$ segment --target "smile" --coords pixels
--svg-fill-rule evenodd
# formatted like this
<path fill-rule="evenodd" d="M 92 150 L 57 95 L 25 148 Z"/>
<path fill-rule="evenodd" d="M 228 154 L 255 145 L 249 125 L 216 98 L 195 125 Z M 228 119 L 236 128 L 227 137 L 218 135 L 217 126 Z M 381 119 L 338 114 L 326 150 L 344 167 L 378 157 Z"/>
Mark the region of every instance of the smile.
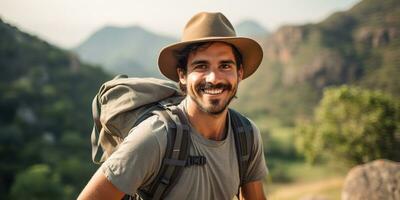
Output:
<path fill-rule="evenodd" d="M 202 90 L 205 94 L 216 95 L 220 94 L 225 90 L 222 89 L 204 89 Z"/>

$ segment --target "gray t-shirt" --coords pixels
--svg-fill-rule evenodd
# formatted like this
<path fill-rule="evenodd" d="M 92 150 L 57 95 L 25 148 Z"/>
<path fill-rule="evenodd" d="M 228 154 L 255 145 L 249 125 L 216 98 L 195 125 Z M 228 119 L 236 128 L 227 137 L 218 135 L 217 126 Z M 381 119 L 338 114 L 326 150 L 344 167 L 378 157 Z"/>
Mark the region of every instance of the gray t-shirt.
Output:
<path fill-rule="evenodd" d="M 240 182 L 236 150 L 231 125 L 229 119 L 229 126 L 226 138 L 221 141 L 209 140 L 200 135 L 191 125 L 190 130 L 191 143 L 190 148 L 190 155 L 196 156 L 201 155 L 206 157 L 207 163 L 201 167 L 196 165 L 184 168 L 181 176 L 178 181 L 165 198 L 166 199 L 232 199 L 237 194 L 237 190 Z M 144 187 L 150 184 L 156 176 L 161 165 L 162 160 L 164 156 L 167 143 L 167 138 L 165 128 L 163 122 L 158 119 L 158 116 L 152 116 L 133 128 L 130 133 L 119 146 L 117 150 L 104 162 L 100 169 L 105 175 L 109 181 L 121 191 L 131 195 L 135 194 L 139 187 Z M 247 172 L 248 181 L 250 182 L 263 179 L 267 173 L 267 168 L 264 160 L 262 142 L 259 131 L 252 121 L 253 129 L 255 132 L 253 151 L 254 155 Z M 183 104 L 179 104 L 179 108 L 183 109 Z"/>

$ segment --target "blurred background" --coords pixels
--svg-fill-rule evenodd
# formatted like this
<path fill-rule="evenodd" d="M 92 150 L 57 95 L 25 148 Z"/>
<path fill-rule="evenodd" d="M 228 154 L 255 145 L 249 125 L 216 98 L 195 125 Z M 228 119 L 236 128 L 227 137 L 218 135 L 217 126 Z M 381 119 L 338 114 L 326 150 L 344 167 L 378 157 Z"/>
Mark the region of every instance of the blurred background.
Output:
<path fill-rule="evenodd" d="M 261 130 L 269 174 L 264 181 L 264 187 L 269 199 L 285 200 L 304 199 L 340 199 L 347 175 L 352 167 L 379 159 L 400 162 L 400 0 L 332 0 L 324 1 L 316 0 L 182 1 L 178 0 L 154 2 L 121 0 L 109 1 L 0 0 L 0 199 L 75 199 L 99 165 L 91 163 L 90 135 L 92 126 L 91 102 L 102 83 L 121 73 L 136 77 L 162 77 L 157 68 L 158 51 L 164 46 L 178 41 L 183 27 L 189 18 L 200 11 L 218 11 L 224 13 L 234 25 L 238 35 L 250 37 L 258 41 L 264 49 L 264 59 L 256 74 L 241 83 L 237 100 L 233 102 L 233 107 L 251 118 Z"/>

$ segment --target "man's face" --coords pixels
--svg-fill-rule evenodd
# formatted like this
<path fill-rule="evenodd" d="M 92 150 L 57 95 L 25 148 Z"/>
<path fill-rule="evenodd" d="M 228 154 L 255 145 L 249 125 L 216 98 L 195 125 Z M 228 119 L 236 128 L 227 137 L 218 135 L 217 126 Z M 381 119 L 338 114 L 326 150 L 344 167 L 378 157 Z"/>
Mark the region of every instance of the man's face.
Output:
<path fill-rule="evenodd" d="M 189 54 L 187 62 L 187 73 L 178 70 L 179 77 L 182 84 L 186 85 L 186 91 L 193 103 L 187 106 L 194 106 L 204 112 L 215 115 L 222 113 L 226 108 L 234 97 L 237 91 L 239 81 L 242 79 L 243 71 L 241 67 L 238 71 L 232 47 L 227 44 L 220 42 L 215 42 L 209 46 L 201 47 L 196 51 Z"/>

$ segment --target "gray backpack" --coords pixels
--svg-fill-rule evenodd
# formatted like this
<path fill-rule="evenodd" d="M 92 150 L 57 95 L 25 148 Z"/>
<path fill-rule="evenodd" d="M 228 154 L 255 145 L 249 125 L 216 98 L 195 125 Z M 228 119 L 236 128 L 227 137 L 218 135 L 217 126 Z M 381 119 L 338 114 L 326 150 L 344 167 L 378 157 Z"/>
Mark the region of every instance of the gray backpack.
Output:
<path fill-rule="evenodd" d="M 162 162 L 160 170 L 152 184 L 148 187 L 139 189 L 135 198 L 148 199 L 163 199 L 172 188 L 179 178 L 184 167 L 189 167 L 193 165 L 206 165 L 206 158 L 202 156 L 189 156 L 190 139 L 188 122 L 181 110 L 176 107 L 184 97 L 175 83 L 170 81 L 152 78 L 129 78 L 125 75 L 120 75 L 103 84 L 98 93 L 93 99 L 92 110 L 94 123 L 91 135 L 92 151 L 92 158 L 93 162 L 98 164 L 103 162 L 116 150 L 118 146 L 129 133 L 130 130 L 144 120 L 153 115 L 158 115 L 160 120 L 164 122 L 167 135 L 167 143 L 166 152 Z M 234 134 L 236 150 L 237 149 L 240 179 L 240 185 L 246 181 L 245 174 L 247 170 L 249 161 L 251 160 L 254 136 L 251 124 L 248 119 L 230 108 L 231 122 Z M 131 199 L 134 197 L 126 196 L 125 199 Z"/>

